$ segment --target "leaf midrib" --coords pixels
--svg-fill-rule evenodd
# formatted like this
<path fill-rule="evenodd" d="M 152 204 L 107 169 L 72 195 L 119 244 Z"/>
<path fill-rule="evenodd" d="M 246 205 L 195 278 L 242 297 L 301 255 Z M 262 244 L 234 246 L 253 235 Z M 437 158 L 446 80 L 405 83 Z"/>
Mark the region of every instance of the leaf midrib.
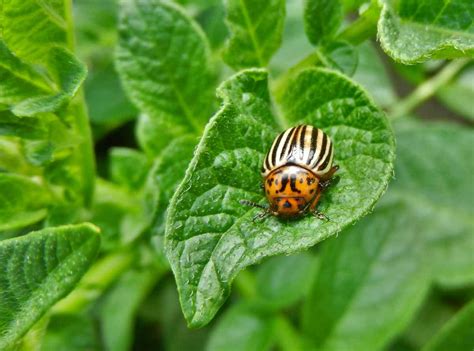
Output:
<path fill-rule="evenodd" d="M 19 75 L 19 71 L 13 70 L 7 65 L 4 62 L 0 61 L 0 67 L 3 68 L 13 76 L 21 80 L 22 81 L 30 84 L 36 88 L 40 90 L 45 92 L 45 94 L 49 95 L 55 91 L 51 89 L 51 87 L 47 85 L 43 85 L 39 82 L 35 80 L 32 80 L 31 77 L 20 74 Z M 50 89 L 52 90 L 48 90 L 48 88 Z"/>
<path fill-rule="evenodd" d="M 446 34 L 452 36 L 457 36 L 466 37 L 469 39 L 474 40 L 474 34 L 469 32 L 455 30 L 453 29 L 449 29 L 444 27 L 436 26 L 432 24 L 424 24 L 419 22 L 415 22 L 413 21 L 400 18 L 400 24 L 402 25 L 406 25 L 421 28 L 425 30 L 428 28 L 429 30 L 440 33 L 441 34 Z"/>
<path fill-rule="evenodd" d="M 32 301 L 36 301 L 37 299 L 38 291 L 42 289 L 49 281 L 53 274 L 54 274 L 68 264 L 71 259 L 71 256 L 75 256 L 83 252 L 83 248 L 89 245 L 94 238 L 92 235 L 87 239 L 81 242 L 79 246 L 74 249 L 67 238 L 63 238 L 64 234 L 62 234 L 61 239 L 68 243 L 71 251 L 63 259 L 58 265 L 48 272 L 37 288 L 33 290 L 29 298 L 21 306 L 17 315 L 21 316 L 21 318 L 15 318 L 9 321 L 8 327 L 14 324 L 14 326 L 20 326 L 16 328 L 8 328 L 8 331 L 0 336 L 0 349 L 8 345 L 9 341 L 4 339 L 8 339 L 24 332 L 29 328 L 24 326 L 29 324 L 25 322 L 24 312 L 27 312 L 34 309 L 35 306 L 31 306 Z M 42 243 L 43 248 L 46 243 L 43 242 L 51 238 L 45 238 Z M 56 251 L 59 238 L 55 238 L 56 242 Z M 22 269 L 24 269 L 24 265 L 22 265 Z M 47 310 L 44 307 L 43 310 Z M 28 321 L 27 317 L 25 321 Z"/>
<path fill-rule="evenodd" d="M 249 34 L 252 44 L 254 47 L 257 57 L 259 64 L 261 67 L 265 67 L 265 63 L 263 59 L 259 44 L 256 35 L 254 28 L 251 22 L 247 7 L 246 6 L 244 2 L 244 0 L 239 0 L 240 5 L 242 9 L 242 14 L 244 18 L 245 23 L 248 29 Z"/>
<path fill-rule="evenodd" d="M 165 74 L 168 79 L 169 84 L 178 101 L 180 107 L 183 112 L 183 116 L 186 121 L 191 125 L 193 130 L 200 135 L 202 132 L 202 127 L 193 116 L 192 111 L 189 109 L 188 104 L 184 98 L 181 94 L 171 73 L 170 74 L 171 70 L 164 70 Z M 146 17 L 144 13 L 142 7 L 137 5 L 136 9 L 138 10 L 140 16 L 145 23 L 146 21 Z M 168 53 L 172 45 L 172 42 L 175 38 L 174 32 L 176 28 L 176 23 L 173 23 L 173 32 L 170 37 L 172 38 L 168 47 Z M 168 66 L 168 62 L 167 53 L 164 55 L 166 62 L 166 66 Z M 141 61 L 137 61 L 142 68 L 144 68 Z M 154 81 L 156 85 L 160 85 L 158 82 Z M 175 11 L 177 10 L 170 6 L 170 8 Z M 165 4 L 161 4 L 162 6 L 166 6 L 166 2 Z M 173 19 L 177 17 L 173 15 Z M 189 20 L 187 16 L 185 20 Z M 133 56 L 132 52 L 129 53 Z M 146 72 L 146 69 L 143 70 Z"/>

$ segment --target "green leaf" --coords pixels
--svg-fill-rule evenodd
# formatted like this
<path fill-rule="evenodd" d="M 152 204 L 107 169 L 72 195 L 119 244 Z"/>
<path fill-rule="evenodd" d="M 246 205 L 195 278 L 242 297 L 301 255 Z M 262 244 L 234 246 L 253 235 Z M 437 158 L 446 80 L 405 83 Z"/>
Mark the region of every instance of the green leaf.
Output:
<path fill-rule="evenodd" d="M 34 167 L 28 164 L 25 159 L 22 152 L 20 141 L 15 138 L 10 138 L 0 137 L 0 173 L 7 172 L 23 174 L 29 174 L 34 173 Z M 0 119 L 4 117 L 2 115 L 0 112 Z M 0 129 L 0 135 L 2 132 Z"/>
<path fill-rule="evenodd" d="M 472 101 L 474 101 L 474 84 L 471 83 L 474 81 L 474 67 L 472 65 L 461 72 L 461 74 L 456 79 L 440 88 L 437 93 L 437 97 L 449 108 L 454 111 L 471 120 L 474 120 L 474 110 L 472 107 Z"/>
<path fill-rule="evenodd" d="M 38 182 L 30 178 L 16 174 L 4 173 L 0 173 L 0 230 L 5 230 L 17 228 L 35 223 L 44 218 L 47 214 L 47 208 L 52 200 L 51 194 Z"/>
<path fill-rule="evenodd" d="M 434 289 L 434 292 L 430 293 L 428 297 L 416 313 L 416 317 L 412 321 L 405 329 L 402 336 L 398 339 L 411 346 L 416 350 L 420 350 L 442 327 L 448 320 L 454 316 L 457 311 L 458 307 L 453 305 L 438 289 Z M 450 293 L 445 291 L 444 294 L 449 294 Z"/>
<path fill-rule="evenodd" d="M 12 0 L 2 3 L 0 10 L 0 14 L 2 25 L 2 29 L 0 35 L 5 41 L 8 47 L 19 57 L 29 62 L 42 62 L 47 53 L 52 46 L 68 46 L 68 41 L 72 38 L 68 38 L 68 20 L 69 4 L 67 1 L 57 0 L 47 2 L 30 0 Z"/>
<path fill-rule="evenodd" d="M 358 65 L 358 53 L 355 47 L 346 42 L 342 41 L 333 41 L 321 47 L 318 53 L 319 54 L 319 58 L 323 66 L 337 70 L 343 73 L 348 76 L 352 76 L 354 73 Z"/>
<path fill-rule="evenodd" d="M 28 160 L 37 165 L 48 166 L 43 172 L 44 177 L 50 181 L 55 178 L 50 187 L 55 188 L 66 196 L 58 200 L 58 205 L 68 203 L 65 207 L 71 207 L 71 203 L 89 205 L 92 197 L 95 171 L 87 113 L 81 94 L 76 94 L 86 75 L 86 68 L 72 53 L 74 45 L 72 18 L 72 1 L 56 0 L 48 2 L 32 0 L 11 0 L 1 5 L 0 12 L 1 24 L 0 43 L 0 71 L 5 71 L 6 82 L 10 81 L 12 75 L 17 80 L 24 81 L 22 85 L 12 84 L 16 87 L 36 83 L 40 77 L 47 85 L 46 91 L 34 94 L 27 90 L 28 94 L 5 104 L 0 102 L 1 109 L 10 109 L 17 116 L 35 116 L 47 112 L 54 112 L 76 138 L 80 142 L 76 146 L 62 153 L 60 158 L 54 154 L 54 141 L 49 138 L 24 142 Z M 9 91 L 2 88 L 3 79 L 0 83 L 0 91 Z M 75 95 L 79 95 L 72 103 L 68 104 Z M 32 81 L 32 74 L 25 74 L 27 72 L 36 72 Z M 57 189 L 59 184 L 64 189 Z M 55 168 L 60 165 L 61 169 Z"/>
<path fill-rule="evenodd" d="M 28 330 L 52 305 L 65 296 L 72 290 L 94 259 L 98 251 L 100 240 L 97 227 L 87 224 L 50 228 L 28 234 L 23 237 L 0 241 L 0 293 L 1 297 L 0 302 L 0 348 L 4 349 L 10 346 L 25 334 Z"/>
<path fill-rule="evenodd" d="M 98 333 L 95 328 L 93 319 L 87 316 L 79 314 L 53 314 L 49 323 L 47 331 L 40 349 L 42 351 L 97 351 L 101 350 Z"/>
<path fill-rule="evenodd" d="M 474 156 L 472 152 L 472 146 L 474 142 L 474 133 L 470 130 L 442 124 L 431 126 L 415 125 L 410 127 L 400 128 L 398 135 L 398 146 L 399 156 L 396 168 L 396 177 L 391 194 L 410 206 L 412 216 L 419 221 L 424 220 L 425 239 L 430 251 L 428 264 L 432 269 L 435 281 L 450 285 L 461 286 L 474 281 L 474 242 L 471 237 L 474 230 L 473 209 L 474 190 L 469 178 L 474 172 Z M 416 148 L 412 147 L 415 142 Z"/>
<path fill-rule="evenodd" d="M 256 275 L 256 287 L 261 306 L 269 306 L 275 309 L 280 309 L 288 307 L 292 305 L 306 295 L 312 282 L 312 278 L 316 270 L 317 264 L 315 257 L 307 253 L 300 253 L 300 254 L 289 256 L 280 256 L 271 258 L 262 264 L 259 268 Z"/>
<path fill-rule="evenodd" d="M 354 80 L 361 84 L 364 88 L 368 90 L 378 105 L 385 107 L 392 105 L 396 99 L 396 95 L 386 69 L 381 59 L 374 46 L 370 42 L 365 42 L 358 47 L 358 57 L 359 57 L 357 69 L 353 77 Z"/>
<path fill-rule="evenodd" d="M 102 333 L 106 349 L 117 351 L 126 351 L 130 349 L 133 340 L 134 322 L 136 312 L 142 301 L 150 291 L 159 276 L 153 269 L 141 269 L 143 270 L 128 271 L 122 276 L 105 298 L 101 313 L 101 319 Z"/>
<path fill-rule="evenodd" d="M 105 251 L 116 249 L 122 244 L 131 242 L 138 237 L 143 229 L 142 227 L 134 228 L 127 227 L 129 218 L 133 219 L 140 215 L 142 210 L 138 195 L 124 188 L 113 183 L 107 182 L 101 179 L 96 179 L 96 192 L 92 209 L 92 216 L 90 221 L 100 227 L 102 239 L 101 249 Z"/>
<path fill-rule="evenodd" d="M 185 350 L 202 351 L 206 350 L 205 344 L 208 339 L 210 328 L 197 330 L 187 328 L 185 321 L 180 310 L 178 295 L 174 282 L 170 280 L 165 280 L 162 287 L 157 291 L 153 292 L 147 299 L 140 310 L 140 315 L 142 319 L 150 322 L 158 323 L 160 327 L 163 349 L 171 351 L 180 351 Z"/>
<path fill-rule="evenodd" d="M 325 0 L 305 0 L 304 18 L 305 30 L 308 38 L 311 43 L 315 45 L 319 45 L 323 41 L 331 38 L 339 28 L 343 19 L 343 5 L 340 0 L 333 0 L 329 1 Z"/>
<path fill-rule="evenodd" d="M 242 304 L 231 307 L 221 318 L 211 332 L 207 347 L 207 351 L 260 351 L 269 350 L 273 342 L 273 334 L 272 319 L 268 316 L 260 314 L 256 311 L 256 306 Z"/>
<path fill-rule="evenodd" d="M 135 108 L 128 99 L 122 89 L 118 75 L 115 71 L 112 63 L 108 63 L 105 67 L 92 67 L 86 80 L 84 86 L 85 97 L 89 111 L 91 122 L 97 129 L 107 131 L 110 129 L 115 128 L 132 119 L 136 116 L 137 112 Z"/>
<path fill-rule="evenodd" d="M 286 15 L 285 26 L 283 34 L 284 39 L 280 48 L 275 54 L 270 63 L 271 73 L 277 76 L 281 74 L 297 64 L 301 59 L 303 57 L 313 50 L 312 46 L 308 41 L 304 29 L 304 24 L 301 18 L 303 11 L 303 0 L 299 0 L 297 1 L 289 1 L 286 5 Z"/>
<path fill-rule="evenodd" d="M 87 68 L 77 58 L 66 49 L 58 47 L 54 47 L 47 53 L 46 62 L 46 66 L 49 70 L 50 76 L 58 87 L 55 95 L 35 97 L 25 100 L 15 106 L 11 111 L 18 116 L 32 116 L 42 112 L 54 112 L 68 103 L 76 94 L 87 74 Z"/>
<path fill-rule="evenodd" d="M 226 20 L 227 25 L 231 34 L 226 46 L 223 56 L 226 63 L 235 69 L 251 67 L 266 67 L 272 56 L 277 50 L 281 43 L 284 26 L 285 12 L 285 0 L 226 0 L 226 9 L 227 13 Z"/>
<path fill-rule="evenodd" d="M 461 350 L 472 350 L 474 347 L 474 335 L 472 331 L 474 324 L 474 300 L 468 304 L 450 320 L 448 322 L 443 328 L 422 350 L 425 351 Z"/>
<path fill-rule="evenodd" d="M 196 19 L 202 27 L 213 49 L 219 50 L 223 46 L 224 42 L 228 36 L 228 32 L 227 27 L 224 20 L 225 16 L 225 7 L 223 1 L 213 1 L 213 4 L 209 4 L 209 2 L 205 1 L 206 7 L 198 15 Z"/>
<path fill-rule="evenodd" d="M 0 111 L 0 136 L 9 136 L 23 138 L 24 145 L 30 140 L 44 142 L 50 145 L 54 150 L 67 148 L 79 144 L 80 138 L 68 128 L 66 123 L 62 121 L 54 114 L 43 114 L 39 117 L 32 117 L 26 118 L 18 117 L 7 111 Z"/>
<path fill-rule="evenodd" d="M 170 203 L 165 246 L 178 286 L 183 311 L 190 326 L 201 326 L 209 322 L 228 295 L 231 282 L 240 270 L 268 256 L 293 252 L 312 246 L 337 232 L 366 214 L 384 191 L 391 176 L 394 146 L 393 136 L 384 114 L 374 106 L 359 87 L 340 74 L 322 69 L 308 69 L 292 80 L 284 100 L 283 109 L 291 125 L 305 123 L 317 126 L 329 134 L 335 144 L 335 159 L 340 168 L 340 183 L 326 193 L 320 207 L 332 220 L 325 223 L 309 216 L 295 221 L 286 222 L 273 217 L 260 222 L 251 221 L 257 210 L 241 206 L 239 200 L 265 201 L 260 186 L 262 182 L 260 174 L 261 163 L 273 140 L 280 130 L 272 114 L 269 98 L 266 72 L 261 70 L 248 70 L 229 78 L 217 91 L 223 102 L 221 109 L 209 122 L 184 179 Z"/>
<path fill-rule="evenodd" d="M 325 244 L 320 263 L 320 268 L 311 292 L 306 301 L 303 312 L 303 324 L 306 334 L 312 338 L 319 350 L 378 350 L 402 330 L 409 321 L 424 297 L 428 288 L 429 275 L 422 265 L 423 243 L 414 234 L 422 228 L 420 223 L 412 222 L 408 216 L 404 216 L 406 209 L 398 204 L 385 204 L 361 222 Z"/>
<path fill-rule="evenodd" d="M 0 72 L 2 76 L 2 79 L 0 83 L 0 104 L 7 105 L 12 105 L 22 101 L 22 100 L 39 95 L 46 95 L 51 91 L 51 87 L 41 75 L 29 65 L 24 63 L 14 55 L 11 52 L 0 37 Z"/>
<path fill-rule="evenodd" d="M 170 201 L 177 187 L 184 177 L 186 169 L 190 162 L 193 156 L 193 152 L 197 143 L 197 138 L 190 136 L 184 136 L 174 140 L 163 150 L 161 154 L 155 161 L 154 165 L 149 173 L 145 190 L 145 197 L 147 204 L 147 212 L 151 214 L 152 222 L 153 234 L 163 237 L 165 230 L 166 211 Z"/>
<path fill-rule="evenodd" d="M 139 189 L 143 184 L 149 168 L 147 156 L 136 150 L 128 148 L 119 147 L 111 148 L 110 155 L 109 171 L 112 181 L 118 184 L 126 187 L 130 189 Z"/>
<path fill-rule="evenodd" d="M 209 44 L 199 26 L 178 6 L 157 0 L 131 0 L 121 2 L 119 33 L 119 41 L 116 60 L 118 70 L 121 76 L 124 87 L 131 99 L 147 117 L 141 122 L 143 133 L 148 134 L 153 133 L 158 136 L 153 142 L 154 147 L 147 147 L 148 139 L 142 137 L 139 131 L 139 140 L 146 151 L 160 149 L 167 145 L 170 140 L 185 133 L 200 133 L 211 113 L 214 101 L 214 81 L 215 75 Z"/>
<path fill-rule="evenodd" d="M 457 127 L 413 125 L 402 127 L 398 134 L 398 156 L 396 166 L 397 178 L 374 213 L 324 246 L 316 281 L 304 310 L 304 328 L 321 350 L 347 349 L 356 350 L 379 350 L 407 326 L 419 306 L 433 280 L 462 286 L 474 280 L 474 270 L 472 233 L 474 229 L 472 216 L 466 217 L 472 210 L 472 190 L 467 180 L 472 171 L 472 153 L 467 145 L 472 145 L 473 133 Z"/>
<path fill-rule="evenodd" d="M 76 93 L 86 76 L 86 67 L 65 49 L 57 47 L 53 47 L 46 53 L 45 66 L 48 70 L 52 82 L 38 72 L 34 67 L 23 62 L 17 57 L 11 53 L 0 38 L 0 72 L 3 78 L 0 84 L 0 104 L 10 105 L 13 113 L 18 116 L 32 116 L 38 113 L 45 112 L 54 112 L 67 103 Z"/>
<path fill-rule="evenodd" d="M 470 0 L 454 0 L 447 2 L 443 0 L 422 0 L 418 1 L 408 0 L 395 1 L 391 0 L 383 0 L 383 6 L 378 25 L 378 37 L 385 52 L 395 60 L 407 64 L 411 64 L 425 61 L 432 58 L 452 58 L 464 56 L 469 57 L 474 56 L 474 29 L 472 22 L 474 15 L 474 8 Z"/>

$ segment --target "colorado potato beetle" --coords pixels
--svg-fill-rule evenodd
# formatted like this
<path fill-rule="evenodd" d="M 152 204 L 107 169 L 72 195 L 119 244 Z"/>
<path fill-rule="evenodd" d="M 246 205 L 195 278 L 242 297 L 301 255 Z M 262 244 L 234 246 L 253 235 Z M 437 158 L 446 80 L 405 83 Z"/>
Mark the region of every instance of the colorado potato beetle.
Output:
<path fill-rule="evenodd" d="M 272 215 L 285 218 L 294 218 L 310 213 L 321 219 L 328 219 L 325 215 L 318 211 L 316 207 L 322 193 L 328 186 L 332 177 L 339 167 L 332 165 L 334 153 L 332 140 L 321 130 L 309 125 L 300 125 L 286 130 L 276 137 L 264 160 L 261 173 L 264 182 L 263 186 L 269 205 L 265 206 L 250 201 L 242 200 L 241 204 L 265 209 L 254 218 L 263 218 L 268 215 Z"/>

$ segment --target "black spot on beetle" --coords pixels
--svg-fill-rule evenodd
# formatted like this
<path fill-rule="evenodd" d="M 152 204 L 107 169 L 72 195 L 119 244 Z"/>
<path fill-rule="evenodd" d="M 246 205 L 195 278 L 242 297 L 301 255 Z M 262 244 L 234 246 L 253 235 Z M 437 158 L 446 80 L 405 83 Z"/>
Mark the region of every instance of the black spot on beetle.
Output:
<path fill-rule="evenodd" d="M 284 208 L 291 208 L 291 205 L 289 201 L 287 199 L 286 201 L 283 205 Z"/>
<path fill-rule="evenodd" d="M 270 192 L 271 191 L 267 190 L 267 194 L 270 194 Z"/>
<path fill-rule="evenodd" d="M 303 181 L 303 178 L 300 178 L 300 182 L 302 185 Z"/>
<path fill-rule="evenodd" d="M 314 183 L 315 181 L 315 179 L 313 178 L 308 177 L 307 179 L 306 177 L 307 184 L 310 185 Z"/>
<path fill-rule="evenodd" d="M 314 189 L 310 189 L 310 193 L 311 195 L 314 191 Z"/>

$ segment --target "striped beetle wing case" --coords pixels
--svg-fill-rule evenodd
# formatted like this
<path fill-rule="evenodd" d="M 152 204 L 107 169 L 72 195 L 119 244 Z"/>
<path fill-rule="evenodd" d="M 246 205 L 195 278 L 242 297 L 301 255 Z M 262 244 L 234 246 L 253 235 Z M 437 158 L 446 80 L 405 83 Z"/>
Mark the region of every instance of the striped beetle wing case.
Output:
<path fill-rule="evenodd" d="M 298 125 L 300 126 L 289 128 L 277 136 L 264 160 L 262 170 L 262 176 L 265 177 L 274 170 L 289 164 L 293 164 L 309 170 L 319 177 L 323 176 L 331 170 L 333 159 L 333 145 L 331 139 L 321 130 L 309 125 Z"/>

